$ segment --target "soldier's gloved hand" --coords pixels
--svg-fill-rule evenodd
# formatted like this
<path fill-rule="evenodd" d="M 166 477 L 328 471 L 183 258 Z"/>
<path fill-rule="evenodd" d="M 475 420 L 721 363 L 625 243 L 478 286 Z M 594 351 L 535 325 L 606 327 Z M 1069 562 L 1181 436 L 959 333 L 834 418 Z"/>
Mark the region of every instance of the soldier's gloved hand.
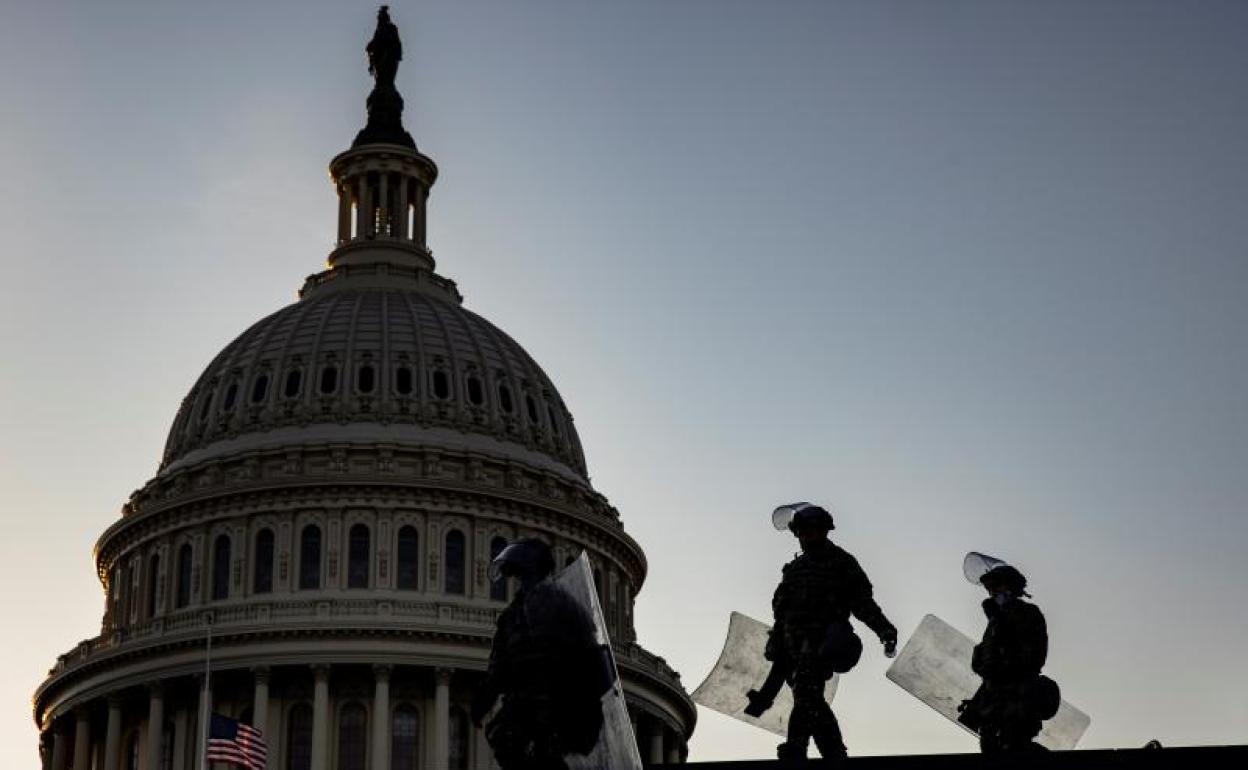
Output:
<path fill-rule="evenodd" d="M 898 639 L 895 630 L 892 633 L 884 635 L 881 639 L 884 653 L 887 658 L 891 658 L 895 657 L 896 653 Z"/>

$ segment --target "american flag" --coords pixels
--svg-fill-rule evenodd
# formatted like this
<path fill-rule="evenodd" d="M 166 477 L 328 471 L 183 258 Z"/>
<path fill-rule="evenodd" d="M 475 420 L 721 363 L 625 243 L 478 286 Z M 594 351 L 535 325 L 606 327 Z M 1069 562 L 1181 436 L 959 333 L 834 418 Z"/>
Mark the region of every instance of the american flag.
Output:
<path fill-rule="evenodd" d="M 253 727 L 221 715 L 212 713 L 206 757 L 209 761 L 216 761 L 228 763 L 254 770 L 266 770 L 267 749 L 261 732 Z"/>

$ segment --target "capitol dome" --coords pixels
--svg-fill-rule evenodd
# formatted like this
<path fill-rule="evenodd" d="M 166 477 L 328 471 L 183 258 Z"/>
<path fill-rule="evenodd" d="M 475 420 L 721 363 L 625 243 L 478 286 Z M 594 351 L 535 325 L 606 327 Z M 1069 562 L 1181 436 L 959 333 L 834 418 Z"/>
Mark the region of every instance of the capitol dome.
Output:
<path fill-rule="evenodd" d="M 551 381 L 522 347 L 490 322 L 464 308 L 450 283 L 406 286 L 395 277 L 388 285 L 360 285 L 359 275 L 322 284 L 313 281 L 300 300 L 252 325 L 214 358 L 187 395 L 169 433 L 160 473 L 165 474 L 247 448 L 259 451 L 291 443 L 358 440 L 483 453 L 541 467 L 568 480 L 586 483 L 585 462 L 571 416 Z"/>
<path fill-rule="evenodd" d="M 675 671 L 637 642 L 632 609 L 648 568 L 642 548 L 625 532 L 618 511 L 592 486 L 572 416 L 552 381 L 514 339 L 464 306 L 456 284 L 438 273 L 426 240 L 426 200 L 439 172 L 401 126 L 402 98 L 380 77 L 368 100 L 369 124 L 329 166 L 337 201 L 337 238 L 326 269 L 305 279 L 297 301 L 254 323 L 220 351 L 190 388 L 173 421 L 157 472 L 126 503 L 95 545 L 95 567 L 105 593 L 101 632 L 61 655 L 33 697 L 43 770 L 193 770 L 200 766 L 204 716 L 219 712 L 264 732 L 271 770 L 482 770 L 495 766 L 482 730 L 468 720 L 470 704 L 485 669 L 496 620 L 515 588 L 489 579 L 488 563 L 510 540 L 537 536 L 551 545 L 560 566 L 586 552 L 615 652 L 641 756 L 651 763 L 683 763 L 697 714 Z"/>

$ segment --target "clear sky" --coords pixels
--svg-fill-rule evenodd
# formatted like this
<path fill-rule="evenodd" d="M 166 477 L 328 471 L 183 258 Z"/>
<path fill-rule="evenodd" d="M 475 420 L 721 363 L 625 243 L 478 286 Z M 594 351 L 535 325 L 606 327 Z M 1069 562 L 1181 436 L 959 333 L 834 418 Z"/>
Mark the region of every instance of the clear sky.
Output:
<path fill-rule="evenodd" d="M 768 523 L 774 504 L 809 498 L 835 511 L 838 541 L 859 557 L 904 639 L 929 611 L 977 636 L 980 594 L 960 576 L 961 555 L 975 548 L 1020 565 L 1051 625 L 1050 673 L 1093 719 L 1085 747 L 1248 742 L 1248 558 L 1248 4 L 1241 2 L 888 2 L 537 2 L 393 2 L 407 55 L 399 74 L 410 132 L 443 171 L 432 196 L 430 238 L 441 272 L 459 281 L 469 307 L 511 332 L 549 372 L 576 417 L 596 487 L 611 499 L 651 560 L 636 612 L 641 640 L 680 670 L 691 691 L 717 658 L 730 609 L 768 620 L 770 593 L 795 544 Z M 98 632 L 104 603 L 89 551 L 129 494 L 153 473 L 176 406 L 214 353 L 254 320 L 291 301 L 304 275 L 321 269 L 333 235 L 336 202 L 324 168 L 362 126 L 368 81 L 362 48 L 374 25 L 374 1 L 4 2 L 0 25 L 0 216 L 5 267 L 0 282 L 0 590 L 6 618 L 0 640 L 0 767 L 35 766 L 29 696 L 57 655 Z M 852 754 L 969 751 L 973 741 L 884 679 L 885 661 L 872 645 L 835 700 Z M 773 737 L 701 710 L 691 758 L 771 757 Z"/>

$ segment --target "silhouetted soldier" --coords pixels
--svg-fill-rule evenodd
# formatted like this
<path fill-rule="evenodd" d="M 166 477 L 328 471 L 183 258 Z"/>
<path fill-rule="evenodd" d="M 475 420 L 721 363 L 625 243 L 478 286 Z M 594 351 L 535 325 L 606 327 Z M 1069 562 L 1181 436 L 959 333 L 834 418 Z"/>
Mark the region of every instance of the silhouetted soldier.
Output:
<path fill-rule="evenodd" d="M 854 557 L 828 540 L 828 534 L 834 527 L 832 517 L 825 509 L 808 503 L 797 503 L 776 509 L 772 520 L 777 529 L 788 529 L 798 538 L 802 553 L 784 567 L 782 579 L 773 596 L 774 625 L 767 644 L 766 657 L 773 662 L 773 670 L 761 692 L 751 691 L 748 712 L 758 716 L 770 706 L 782 678 L 787 679 L 793 691 L 794 705 L 789 721 L 787 741 L 778 746 L 778 757 L 783 760 L 805 758 L 812 736 L 821 755 L 827 759 L 847 756 L 839 725 L 824 695 L 825 685 L 834 674 L 851 670 L 861 656 L 862 644 L 848 621 L 851 614 L 866 625 L 878 636 L 888 656 L 894 655 L 898 634 L 873 598 L 872 585 Z"/>
<path fill-rule="evenodd" d="M 988 623 L 981 642 L 974 648 L 970 667 L 984 681 L 971 699 L 963 703 L 959 720 L 979 734 L 983 753 L 1043 749 L 1032 741 L 1039 734 L 1042 722 L 1055 714 L 1061 701 L 1056 682 L 1040 674 L 1047 658 L 1048 640 L 1045 618 L 1037 606 L 1025 601 L 1027 580 L 1019 570 L 999 560 L 974 553 L 968 555 L 964 568 L 970 580 L 975 570 L 984 570 L 978 581 L 990 595 L 982 604 Z"/>
<path fill-rule="evenodd" d="M 498 619 L 485 682 L 473 701 L 472 718 L 479 727 L 500 696 L 503 702 L 486 727 L 486 737 L 502 770 L 558 770 L 565 767 L 564 755 L 590 753 L 596 745 L 604 722 L 600 698 L 611 686 L 613 674 L 604 667 L 610 662 L 596 641 L 592 617 L 573 597 L 549 579 L 556 565 L 549 546 L 537 539 L 524 539 L 507 546 L 491 564 L 491 580 L 515 577 L 521 582 L 517 594 Z"/>

